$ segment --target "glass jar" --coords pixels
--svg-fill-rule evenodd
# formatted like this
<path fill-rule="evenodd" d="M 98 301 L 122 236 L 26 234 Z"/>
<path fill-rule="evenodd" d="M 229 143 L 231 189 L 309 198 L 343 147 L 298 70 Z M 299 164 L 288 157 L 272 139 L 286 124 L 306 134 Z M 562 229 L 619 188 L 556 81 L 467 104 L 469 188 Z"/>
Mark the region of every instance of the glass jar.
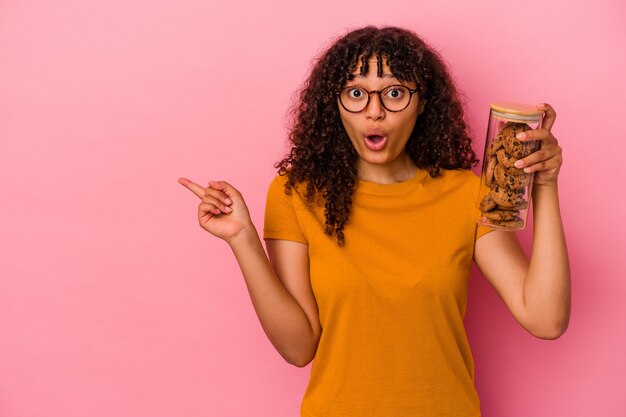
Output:
<path fill-rule="evenodd" d="M 477 204 L 481 214 L 478 224 L 502 230 L 511 231 L 521 230 L 525 228 L 530 204 L 534 173 L 526 173 L 521 169 L 515 167 L 514 163 L 539 149 L 539 141 L 520 141 L 515 137 L 518 133 L 529 130 L 541 128 L 544 113 L 532 105 L 508 102 L 495 102 L 490 105 L 489 119 L 481 175 L 479 195 Z"/>

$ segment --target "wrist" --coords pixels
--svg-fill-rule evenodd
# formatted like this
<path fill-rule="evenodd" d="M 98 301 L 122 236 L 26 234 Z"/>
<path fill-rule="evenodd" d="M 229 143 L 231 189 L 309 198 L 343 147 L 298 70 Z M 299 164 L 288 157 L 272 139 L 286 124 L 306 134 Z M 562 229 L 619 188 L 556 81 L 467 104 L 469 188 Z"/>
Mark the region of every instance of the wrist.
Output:
<path fill-rule="evenodd" d="M 559 194 L 558 191 L 558 187 L 556 183 L 545 183 L 541 184 L 533 184 L 532 193 L 533 207 L 537 208 L 537 202 L 544 202 L 541 204 L 546 204 L 550 202 L 554 202 L 558 205 Z"/>
<path fill-rule="evenodd" d="M 245 242 L 251 240 L 249 239 L 254 237 L 258 238 L 258 234 L 256 229 L 253 223 L 250 223 L 247 225 L 234 235 L 227 239 L 226 238 L 226 242 L 231 246 L 231 248 L 237 245 L 241 242 Z"/>
<path fill-rule="evenodd" d="M 533 183 L 533 193 L 537 192 L 548 191 L 554 191 L 558 190 L 558 183 L 555 181 L 551 182 L 545 183 Z"/>

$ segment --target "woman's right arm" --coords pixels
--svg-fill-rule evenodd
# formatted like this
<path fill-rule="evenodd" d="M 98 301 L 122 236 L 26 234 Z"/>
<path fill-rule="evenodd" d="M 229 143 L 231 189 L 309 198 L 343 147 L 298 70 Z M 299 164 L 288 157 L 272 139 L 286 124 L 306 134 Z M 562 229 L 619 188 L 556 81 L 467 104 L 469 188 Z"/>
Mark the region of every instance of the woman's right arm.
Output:
<path fill-rule="evenodd" d="M 198 207 L 198 217 L 201 228 L 226 241 L 233 251 L 241 269 L 255 310 L 265 332 L 273 345 L 287 362 L 296 366 L 305 367 L 315 355 L 321 333 L 317 307 L 310 285 L 308 258 L 308 246 L 302 243 L 283 240 L 267 240 L 266 244 L 271 261 L 267 257 L 242 196 L 234 187 L 224 181 L 212 182 L 205 188 L 185 178 L 180 178 L 179 182 L 203 200 Z"/>
<path fill-rule="evenodd" d="M 287 362 L 299 367 L 305 367 L 315 355 L 321 334 L 317 307 L 310 288 L 308 262 L 308 246 L 298 242 L 268 239 L 266 243 L 271 262 L 266 255 L 254 226 L 249 226 L 228 243 L 236 257 L 244 277 L 251 299 L 264 331 L 274 346 Z"/>

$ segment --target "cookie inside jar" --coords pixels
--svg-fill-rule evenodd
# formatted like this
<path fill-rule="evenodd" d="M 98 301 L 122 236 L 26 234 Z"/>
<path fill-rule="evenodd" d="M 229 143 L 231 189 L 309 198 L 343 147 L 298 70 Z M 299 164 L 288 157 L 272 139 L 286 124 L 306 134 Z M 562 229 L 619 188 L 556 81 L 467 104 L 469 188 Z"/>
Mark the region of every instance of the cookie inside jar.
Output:
<path fill-rule="evenodd" d="M 477 203 L 481 216 L 476 223 L 494 228 L 513 231 L 523 229 L 526 224 L 532 186 L 533 174 L 525 172 L 513 165 L 518 160 L 524 158 L 537 150 L 538 146 L 538 141 L 521 141 L 516 137 L 519 133 L 541 127 L 542 113 L 532 106 L 516 103 L 492 103 L 491 108 L 481 176 L 479 198 Z"/>

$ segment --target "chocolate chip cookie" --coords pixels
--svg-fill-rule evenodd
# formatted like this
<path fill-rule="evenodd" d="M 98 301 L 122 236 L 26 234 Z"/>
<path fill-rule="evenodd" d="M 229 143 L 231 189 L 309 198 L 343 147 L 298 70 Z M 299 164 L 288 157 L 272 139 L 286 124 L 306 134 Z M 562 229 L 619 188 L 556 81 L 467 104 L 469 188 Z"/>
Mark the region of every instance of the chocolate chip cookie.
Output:
<path fill-rule="evenodd" d="M 498 161 L 508 173 L 515 175 L 519 175 L 524 173 L 523 169 L 516 168 L 514 165 L 517 159 L 513 158 L 504 148 L 496 152 L 496 154 Z"/>
<path fill-rule="evenodd" d="M 487 194 L 481 201 L 479 205 L 479 208 L 482 213 L 487 212 L 495 208 L 497 205 L 493 198 L 490 194 Z"/>
<path fill-rule="evenodd" d="M 515 190 L 524 188 L 528 185 L 529 175 L 523 172 L 520 174 L 516 175 L 508 173 L 502 165 L 498 164 L 493 168 L 493 176 L 495 180 L 500 186 Z"/>
<path fill-rule="evenodd" d="M 496 204 L 505 208 L 509 209 L 523 202 L 523 198 L 525 190 L 524 189 L 518 190 L 513 190 L 503 187 L 496 183 L 492 183 L 492 187 L 489 196 L 490 194 Z"/>
<path fill-rule="evenodd" d="M 487 167 L 485 175 L 485 182 L 487 186 L 487 187 L 491 187 L 492 182 L 494 178 L 494 171 L 497 165 L 498 165 L 498 161 L 496 157 L 492 156 L 489 161 Z"/>
<path fill-rule="evenodd" d="M 526 200 L 522 200 L 522 202 L 512 207 L 505 207 L 497 205 L 496 205 L 495 209 L 502 210 L 523 210 L 528 208 L 528 203 Z"/>
<path fill-rule="evenodd" d="M 494 220 L 488 219 L 488 223 L 492 224 L 496 227 L 498 227 L 516 229 L 522 228 L 524 225 L 524 221 L 523 219 L 519 217 L 515 217 L 514 219 L 510 220 Z"/>
<path fill-rule="evenodd" d="M 483 213 L 483 216 L 488 219 L 498 221 L 509 221 L 513 220 L 518 217 L 519 211 L 515 210 L 493 210 Z"/>
<path fill-rule="evenodd" d="M 497 134 L 493 139 L 487 149 L 487 155 L 489 156 L 493 156 L 499 149 L 503 147 L 503 138 L 501 134 Z"/>
<path fill-rule="evenodd" d="M 534 151 L 534 141 L 530 142 L 522 142 L 515 136 L 520 133 L 532 129 L 525 123 L 520 123 L 508 122 L 498 134 L 502 137 L 503 145 L 506 150 L 513 158 L 518 159 L 524 158 Z"/>

